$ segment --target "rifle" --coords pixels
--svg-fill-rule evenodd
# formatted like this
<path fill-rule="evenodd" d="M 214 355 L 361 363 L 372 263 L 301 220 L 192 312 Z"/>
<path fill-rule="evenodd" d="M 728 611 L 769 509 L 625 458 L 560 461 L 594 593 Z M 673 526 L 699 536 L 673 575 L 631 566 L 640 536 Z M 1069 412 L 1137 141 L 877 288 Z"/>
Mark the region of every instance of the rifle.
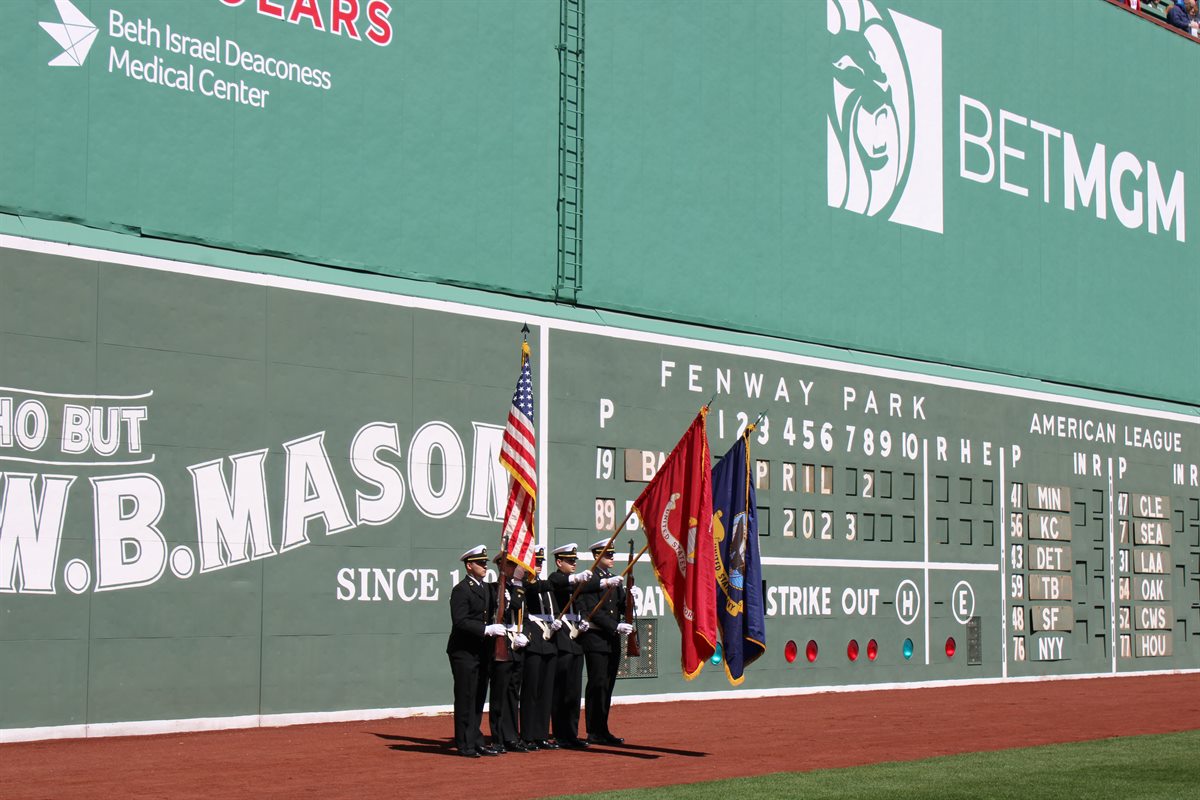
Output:
<path fill-rule="evenodd" d="M 507 572 L 509 563 L 507 545 L 507 540 L 505 539 L 498 568 L 499 575 L 497 589 L 496 622 L 505 625 Z M 501 662 L 511 661 L 511 653 L 509 647 L 508 636 L 495 636 L 494 657 L 496 661 Z"/>
<path fill-rule="evenodd" d="M 650 545 L 648 541 L 646 546 L 635 555 L 631 555 L 629 563 L 621 574 L 622 579 L 630 575 L 634 565 L 648 550 Z M 613 585 L 605 589 L 600 598 L 595 605 L 587 615 L 586 619 L 589 623 L 595 614 L 605 602 L 613 590 Z"/>
<path fill-rule="evenodd" d="M 610 547 L 625 526 L 636 511 L 635 507 L 631 506 L 626 516 L 610 538 L 601 552 L 602 553 Z M 579 582 L 567 603 L 563 606 L 556 619 L 562 619 L 584 588 L 585 582 Z M 601 557 L 597 555 L 588 571 L 594 571 Z M 591 615 L 590 613 L 587 618 L 590 622 Z"/>
<path fill-rule="evenodd" d="M 625 622 L 633 626 L 633 631 L 627 636 L 627 656 L 631 658 L 640 657 L 640 645 L 636 623 L 633 591 L 635 587 L 634 575 L 632 569 L 629 569 L 626 589 L 624 614 Z M 630 538 L 629 547 L 629 559 L 631 566 L 634 561 L 634 539 Z"/>

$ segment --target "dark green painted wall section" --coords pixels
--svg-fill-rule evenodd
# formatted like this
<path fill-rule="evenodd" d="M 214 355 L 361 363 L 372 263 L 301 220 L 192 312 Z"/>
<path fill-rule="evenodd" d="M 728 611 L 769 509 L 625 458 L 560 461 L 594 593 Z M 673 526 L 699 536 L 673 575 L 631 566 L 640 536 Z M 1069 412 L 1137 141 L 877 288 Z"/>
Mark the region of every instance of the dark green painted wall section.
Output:
<path fill-rule="evenodd" d="M 641 489 L 639 451 L 667 451 L 700 405 L 716 392 L 708 427 L 712 452 L 724 453 L 744 421 L 768 412 L 755 437 L 769 650 L 747 675 L 749 691 L 955 680 L 1200 668 L 1200 457 L 1200 432 L 1190 408 L 1135 408 L 1098 394 L 1071 398 L 1021 380 L 987 386 L 902 366 L 816 358 L 764 337 L 722 342 L 683 326 L 627 327 L 581 323 L 545 304 L 507 311 L 154 260 L 131 266 L 129 257 L 6 238 L 0 265 L 0 730 L 180 719 L 446 706 L 451 694 L 444 654 L 448 595 L 462 550 L 498 539 L 495 443 L 516 379 L 521 322 L 530 321 L 542 435 L 544 535 L 550 546 L 604 537 Z M 677 671 L 679 641 L 647 565 L 638 566 L 642 619 L 655 625 L 654 677 L 620 680 L 623 696 L 728 689 L 719 666 L 686 684 Z M 1037 484 L 1064 491 L 1057 540 L 1034 539 Z M 203 522 L 231 506 L 230 491 L 263 519 L 215 528 Z M 1053 632 L 1032 629 L 1045 607 L 1074 619 Z M 98 407 L 101 430 L 69 419 L 70 406 Z M 1055 603 L 1032 594 L 1045 577 L 1071 593 Z M 1141 524 L 1159 525 L 1165 542 L 1136 541 Z M 1153 581 L 1162 600 L 1138 598 L 1142 579 Z M 120 439 L 110 448 L 110 409 L 118 411 Z M 1139 505 L 1138 494 L 1162 498 L 1162 511 Z M 865 653 L 852 663 L 845 654 L 852 638 Z M 788 640 L 801 648 L 795 664 L 783 657 Z M 1157 658 L 1134 653 L 1138 646 L 1166 648 Z M 802 655 L 810 639 L 820 648 L 813 664 Z"/>
<path fill-rule="evenodd" d="M 1200 398 L 1196 197 L 1200 163 L 1179 136 L 1195 122 L 1195 100 L 1168 77 L 1191 71 L 1200 49 L 1098 0 L 1059 2 L 1051 15 L 1088 35 L 1065 35 L 1061 26 L 1039 24 L 1048 14 L 1008 2 L 956 3 L 766 0 L 727 3 L 590 1 L 586 6 L 584 269 L 580 304 L 1107 389 L 1191 403 Z M 38 23 L 59 24 L 51 0 L 14 0 L 0 6 L 0 105 L 0 209 L 397 275 L 546 298 L 555 286 L 560 10 L 557 2 L 389 2 L 386 47 L 263 16 L 252 3 L 79 0 L 75 5 L 99 30 L 83 67 L 49 66 L 63 51 Z M 851 84 L 865 103 L 845 120 L 867 146 L 888 150 L 887 164 L 908 165 L 894 195 L 904 204 L 941 205 L 936 221 L 830 199 L 846 143 L 829 133 Z M 329 72 L 331 87 L 321 89 L 166 50 L 166 26 L 198 39 Z M 194 74 L 183 90 L 131 78 L 124 54 Z M 209 97 L 214 77 L 271 92 L 261 107 Z M 114 16 L 159 30 L 161 45 L 114 35 Z M 1085 174 L 1104 188 L 1086 200 L 1073 199 Z M 1114 52 L 1131 64 L 1157 64 L 1154 76 L 1114 64 Z M 1067 167 L 1067 137 L 1082 166 L 1078 182 Z M 880 167 L 875 197 L 887 194 L 889 167 Z M 911 134 L 888 145 L 892 123 Z M 358 29 L 369 29 L 365 2 Z"/>

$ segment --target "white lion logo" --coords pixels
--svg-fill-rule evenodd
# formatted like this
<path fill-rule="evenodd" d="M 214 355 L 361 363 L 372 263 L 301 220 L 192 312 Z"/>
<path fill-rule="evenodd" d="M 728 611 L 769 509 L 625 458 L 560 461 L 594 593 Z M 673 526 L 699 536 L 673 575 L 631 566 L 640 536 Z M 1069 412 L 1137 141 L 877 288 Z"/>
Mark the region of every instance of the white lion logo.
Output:
<path fill-rule="evenodd" d="M 833 70 L 833 100 L 828 116 L 828 205 L 868 216 L 880 215 L 897 222 L 937 232 L 942 231 L 941 168 L 941 65 L 940 30 L 895 12 L 881 13 L 871 0 L 828 0 L 828 29 L 835 39 L 830 63 Z"/>
<path fill-rule="evenodd" d="M 835 38 L 834 108 L 829 116 L 830 148 L 836 148 L 841 159 L 830 158 L 829 204 L 866 215 L 889 214 L 899 199 L 911 163 L 912 127 L 912 93 L 904 53 L 899 47 L 894 27 L 869 0 L 829 0 L 829 27 Z M 834 165 L 840 160 L 843 168 L 835 177 Z"/>

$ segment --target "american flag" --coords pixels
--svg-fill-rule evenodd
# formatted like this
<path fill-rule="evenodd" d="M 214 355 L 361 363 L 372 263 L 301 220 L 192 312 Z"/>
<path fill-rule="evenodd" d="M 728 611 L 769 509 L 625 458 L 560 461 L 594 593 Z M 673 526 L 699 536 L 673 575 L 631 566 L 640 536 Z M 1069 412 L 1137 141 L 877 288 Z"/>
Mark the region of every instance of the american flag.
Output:
<path fill-rule="evenodd" d="M 522 365 L 508 417 L 499 460 L 511 476 L 508 498 L 504 518 L 504 539 L 508 544 L 509 557 L 530 572 L 534 572 L 534 512 L 537 491 L 536 446 L 532 384 L 529 362 L 529 345 L 522 343 Z"/>

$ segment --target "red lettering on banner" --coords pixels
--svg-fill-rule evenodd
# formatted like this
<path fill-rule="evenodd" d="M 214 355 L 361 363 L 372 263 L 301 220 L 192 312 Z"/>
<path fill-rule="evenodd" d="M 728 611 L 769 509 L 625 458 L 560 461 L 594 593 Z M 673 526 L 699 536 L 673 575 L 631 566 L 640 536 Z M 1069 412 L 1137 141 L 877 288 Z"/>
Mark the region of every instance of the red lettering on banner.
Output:
<path fill-rule="evenodd" d="M 384 46 L 390 43 L 393 33 L 388 17 L 392 9 L 391 4 L 382 0 L 371 0 L 367 9 L 368 19 L 372 25 L 367 34 L 367 38 L 377 45 Z"/>
<path fill-rule="evenodd" d="M 297 23 L 301 17 L 307 17 L 315 30 L 323 31 L 325 29 L 319 8 L 317 6 L 317 0 L 296 0 L 292 7 L 288 20 L 290 23 Z"/>
<path fill-rule="evenodd" d="M 379 46 L 388 46 L 394 38 L 394 30 L 389 17 L 395 5 L 389 0 L 255 0 L 253 6 L 258 14 L 297 25 L 306 20 L 314 30 L 330 33 L 340 36 L 344 34 L 355 41 L 362 41 L 364 32 L 367 39 Z M 246 0 L 219 0 L 223 5 L 234 8 L 246 5 Z M 360 18 L 365 14 L 365 21 Z"/>
<path fill-rule="evenodd" d="M 270 0 L 258 0 L 258 13 L 280 19 L 284 19 L 284 12 L 282 6 Z"/>
<path fill-rule="evenodd" d="M 356 27 L 356 22 L 359 12 L 358 0 L 335 0 L 331 12 L 331 18 L 330 31 L 336 35 L 341 35 L 341 31 L 344 26 L 349 36 L 357 41 L 361 38 Z"/>

